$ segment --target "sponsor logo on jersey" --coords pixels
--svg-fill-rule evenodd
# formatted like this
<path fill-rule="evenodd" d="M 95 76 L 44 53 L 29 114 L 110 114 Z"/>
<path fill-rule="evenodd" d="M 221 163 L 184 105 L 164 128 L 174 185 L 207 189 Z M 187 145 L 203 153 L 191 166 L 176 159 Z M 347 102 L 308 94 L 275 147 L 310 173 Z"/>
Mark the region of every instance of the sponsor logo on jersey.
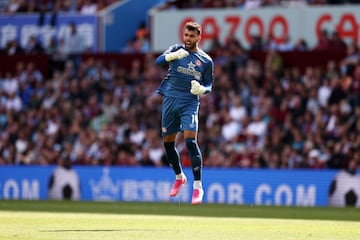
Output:
<path fill-rule="evenodd" d="M 177 67 L 177 71 L 184 74 L 190 75 L 196 78 L 196 79 L 200 79 L 201 77 L 201 72 L 197 71 L 196 72 L 195 66 L 198 64 L 194 64 L 191 60 L 189 64 L 188 62 L 188 68 L 187 68 L 180 66 Z"/>

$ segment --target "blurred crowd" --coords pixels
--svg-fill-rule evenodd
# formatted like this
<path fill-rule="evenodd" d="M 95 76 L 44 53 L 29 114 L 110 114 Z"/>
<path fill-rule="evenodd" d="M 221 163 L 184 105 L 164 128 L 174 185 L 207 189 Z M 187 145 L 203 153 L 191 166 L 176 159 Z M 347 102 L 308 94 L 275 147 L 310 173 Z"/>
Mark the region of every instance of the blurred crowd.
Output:
<path fill-rule="evenodd" d="M 360 0 L 167 0 L 158 6 L 158 10 L 169 9 L 181 9 L 198 8 L 202 9 L 215 8 L 242 8 L 251 9 L 265 7 L 288 7 L 311 6 L 331 5 L 340 4 L 356 4 L 360 3 Z"/>
<path fill-rule="evenodd" d="M 265 63 L 253 60 L 237 39 L 231 39 L 223 44 L 215 43 L 211 51 L 215 64 L 215 79 L 213 93 L 201 97 L 199 142 L 206 167 L 271 168 L 283 169 L 304 168 L 320 169 L 331 168 L 358 168 L 360 163 L 360 51 L 356 44 L 346 44 L 347 56 L 339 62 L 329 61 L 325 69 L 309 65 L 303 72 L 296 66 L 286 66 L 277 46 L 267 49 Z M 92 57 L 85 59 L 67 57 L 61 60 L 63 64 L 53 65 L 51 77 L 44 77 L 33 62 L 18 62 L 15 72 L 3 71 L 0 83 L 0 164 L 57 164 L 64 160 L 81 165 L 166 166 L 160 128 L 161 97 L 155 92 L 167 69 L 154 66 L 154 54 L 146 53 L 143 65 L 139 60 L 133 60 L 130 71 L 114 63 L 107 65 L 98 59 Z M 185 166 L 190 166 L 190 161 L 180 133 L 178 147 Z"/>
<path fill-rule="evenodd" d="M 215 59 L 216 93 L 205 99 L 204 102 L 216 103 L 215 107 L 210 105 L 201 122 L 206 122 L 206 135 L 204 139 L 208 155 L 208 165 L 222 167 L 226 166 L 280 168 L 345 168 L 359 166 L 360 160 L 360 62 L 360 52 L 358 46 L 354 43 L 346 46 L 347 56 L 339 62 L 329 61 L 325 70 L 319 67 L 309 66 L 302 72 L 297 66 L 285 67 L 285 62 L 277 48 L 268 48 L 265 62 L 261 64 L 249 58 L 239 42 L 233 40 L 218 49 L 218 55 Z M 218 136 L 217 141 L 213 142 L 207 135 Z"/>
<path fill-rule="evenodd" d="M 17 54 L 35 55 L 38 54 L 47 54 L 51 56 L 53 62 L 63 62 L 72 55 L 81 53 L 92 52 L 91 47 L 86 45 L 84 36 L 79 32 L 77 26 L 75 22 L 69 22 L 68 27 L 68 31 L 59 38 L 52 36 L 49 40 L 49 44 L 44 44 L 39 38 L 36 34 L 30 36 L 28 40 L 24 46 L 21 46 L 17 38 L 8 41 L 3 48 L 0 48 L 0 53 L 11 56 Z"/>
<path fill-rule="evenodd" d="M 44 13 L 48 12 L 59 13 L 70 13 L 91 14 L 95 14 L 110 5 L 121 0 L 0 0 L 0 13 L 6 14 L 27 13 Z"/>
<path fill-rule="evenodd" d="M 13 14 L 34 13 L 39 15 L 38 25 L 43 26 L 47 25 L 54 26 L 57 24 L 57 15 L 62 14 L 70 13 L 95 15 L 96 14 L 112 4 L 120 2 L 123 0 L 0 0 L 0 14 Z M 338 4 L 353 4 L 360 3 L 360 0 L 214 0 L 159 0 L 159 4 L 154 6 L 152 10 L 185 9 L 236 8 L 245 8 L 249 9 L 254 8 L 282 6 L 280 7 L 297 7 L 303 5 L 312 6 Z M 21 46 L 17 39 L 8 40 L 0 50 L 11 55 L 24 52 L 31 53 L 51 53 L 55 51 L 61 52 L 58 55 L 71 54 L 71 49 L 75 49 L 79 52 L 87 51 L 91 52 L 90 46 L 84 46 L 84 40 L 81 35 L 76 32 L 77 27 L 74 22 L 69 24 L 73 36 L 63 36 L 53 37 L 49 39 L 40 39 L 35 35 L 29 37 L 28 42 L 25 46 Z M 128 39 L 127 45 L 118 50 L 123 53 L 146 53 L 151 51 L 149 27 L 145 20 L 140 22 L 137 29 L 132 38 Z M 287 41 L 283 42 L 279 49 L 281 51 L 304 50 L 308 50 L 307 42 L 303 39 L 291 39 L 288 37 Z M 272 44 L 272 36 L 268 36 L 267 39 L 261 39 L 257 36 L 253 36 L 253 42 L 250 50 L 265 50 L 258 48 L 267 45 Z M 322 36 L 324 40 L 333 39 L 338 38 L 336 32 L 331 33 L 324 31 Z M 325 46 L 331 50 L 333 46 L 320 43 L 322 48 Z M 44 19 L 47 14 L 51 16 L 49 22 Z M 76 47 L 71 47 L 70 43 L 75 41 Z M 336 48 L 340 47 L 344 48 L 344 46 L 335 46 Z"/>
<path fill-rule="evenodd" d="M 313 49 L 309 49 L 306 42 L 300 38 L 296 43 L 287 42 L 277 43 L 269 35 L 265 40 L 255 36 L 249 49 L 244 49 L 238 39 L 232 38 L 221 44 L 216 38 L 209 52 L 213 57 L 215 65 L 215 80 L 212 93 L 201 97 L 199 136 L 199 144 L 203 154 L 205 167 L 230 168 L 228 167 L 283 169 L 305 168 L 318 169 L 360 169 L 360 52 L 358 43 L 345 43 L 336 32 L 323 31 L 321 40 Z M 161 97 L 155 92 L 168 69 L 154 66 L 155 53 L 151 53 L 148 42 L 149 33 L 146 24 L 142 22 L 128 45 L 123 49 L 123 53 L 144 53 L 144 61 L 134 60 L 129 70 L 115 63 L 107 64 L 93 57 L 82 59 L 80 53 L 87 52 L 73 22 L 69 26 L 72 34 L 45 47 L 33 36 L 27 45 L 23 48 L 15 41 L 8 44 L 2 51 L 7 55 L 47 53 L 51 58 L 50 77 L 42 75 L 34 62 L 18 62 L 15 71 L 0 70 L 0 164 L 30 165 L 35 164 L 43 165 L 58 164 L 66 160 L 75 165 L 166 166 L 160 128 L 161 116 Z M 50 1 L 0 0 L 1 9 L 6 12 L 57 11 L 79 11 L 91 5 L 85 12 L 95 12 L 116 1 L 96 1 L 82 0 Z M 338 62 L 328 60 L 326 68 L 308 65 L 304 71 L 297 66 L 286 66 L 281 51 L 345 51 L 347 56 Z M 245 0 L 223 1 L 194 0 L 190 1 L 166 1 L 158 8 L 215 7 L 253 7 L 284 4 L 294 1 L 260 0 Z M 177 146 L 185 167 L 191 165 L 185 144 L 180 133 Z M 355 0 L 309 0 L 300 2 L 307 4 L 355 3 Z M 250 51 L 263 51 L 267 54 L 264 62 L 258 62 L 250 57 Z"/>
<path fill-rule="evenodd" d="M 0 13 L 5 13 L 9 14 L 18 13 L 53 12 L 71 13 L 94 14 L 112 4 L 123 0 L 0 0 Z M 227 8 L 231 7 L 251 9 L 261 7 L 272 7 L 277 6 L 286 7 L 307 5 L 308 6 L 313 6 L 335 4 L 356 4 L 360 3 L 360 0 L 162 0 L 164 1 L 159 0 L 159 4 L 157 7 L 159 10 L 164 9 L 177 9 L 200 8 Z"/>

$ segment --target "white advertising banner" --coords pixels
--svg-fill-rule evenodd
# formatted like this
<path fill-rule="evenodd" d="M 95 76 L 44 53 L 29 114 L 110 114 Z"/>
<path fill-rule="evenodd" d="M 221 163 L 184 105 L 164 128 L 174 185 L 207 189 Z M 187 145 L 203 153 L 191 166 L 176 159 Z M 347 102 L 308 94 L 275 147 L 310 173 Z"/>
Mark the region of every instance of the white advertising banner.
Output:
<path fill-rule="evenodd" d="M 36 14 L 21 14 L 17 15 L 0 15 L 0 48 L 4 48 L 9 41 L 17 39 L 22 47 L 25 47 L 31 36 L 36 36 L 43 46 L 47 47 L 50 43 L 50 39 L 54 37 L 57 39 L 65 38 L 63 37 L 70 32 L 69 23 L 73 22 L 76 24 L 77 30 L 84 40 L 84 46 L 91 48 L 95 53 L 97 50 L 97 34 L 98 30 L 97 23 L 97 17 L 93 15 L 69 14 L 60 14 L 57 19 L 53 27 L 50 23 L 51 15 L 46 16 L 43 24 L 39 24 L 39 16 Z"/>
<path fill-rule="evenodd" d="M 301 38 L 305 39 L 311 49 L 317 44 L 321 30 L 325 29 L 330 33 L 336 30 L 346 42 L 354 41 L 360 44 L 360 6 L 354 5 L 343 6 L 283 8 L 239 9 L 222 9 L 202 10 L 198 9 L 182 10 L 154 11 L 150 13 L 151 19 L 151 29 L 152 49 L 156 52 L 163 52 L 169 45 L 181 42 L 182 36 L 182 30 L 185 22 L 192 20 L 201 24 L 203 29 L 201 47 L 206 50 L 209 48 L 214 38 L 218 37 L 220 42 L 224 43 L 226 39 L 232 36 L 240 40 L 241 44 L 246 48 L 251 44 L 251 35 L 259 35 L 264 41 L 270 33 L 280 42 L 288 36 L 293 44 Z"/>

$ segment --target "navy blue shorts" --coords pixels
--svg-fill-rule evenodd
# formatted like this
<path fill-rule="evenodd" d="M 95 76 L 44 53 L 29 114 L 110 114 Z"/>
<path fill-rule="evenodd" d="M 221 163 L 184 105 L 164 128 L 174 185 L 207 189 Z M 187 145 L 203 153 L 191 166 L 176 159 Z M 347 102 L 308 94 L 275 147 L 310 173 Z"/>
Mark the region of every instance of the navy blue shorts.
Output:
<path fill-rule="evenodd" d="M 171 97 L 164 97 L 163 101 L 162 110 L 162 135 L 164 136 L 173 134 L 185 130 L 189 130 L 197 132 L 198 130 L 198 114 L 200 102 L 196 99 L 190 99 L 190 100 Z"/>

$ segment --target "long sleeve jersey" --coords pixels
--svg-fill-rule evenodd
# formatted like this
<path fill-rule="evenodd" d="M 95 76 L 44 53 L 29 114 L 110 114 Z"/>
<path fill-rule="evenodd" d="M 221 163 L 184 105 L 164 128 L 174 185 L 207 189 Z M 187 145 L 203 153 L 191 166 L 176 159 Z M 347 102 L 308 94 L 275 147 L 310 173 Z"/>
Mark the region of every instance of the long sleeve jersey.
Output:
<path fill-rule="evenodd" d="M 210 56 L 203 51 L 204 50 L 199 50 L 195 52 L 189 52 L 188 56 L 181 59 L 168 62 L 165 59 L 165 55 L 171 52 L 174 52 L 181 48 L 186 50 L 184 46 L 179 44 L 174 44 L 168 48 L 165 52 L 158 57 L 154 62 L 158 65 L 164 65 L 168 64 L 168 74 L 163 80 L 158 90 L 158 93 L 165 96 L 169 96 L 178 98 L 191 99 L 197 98 L 199 97 L 190 93 L 191 85 L 191 80 L 196 80 L 207 89 L 205 93 L 210 93 L 212 89 L 214 65 L 213 61 Z"/>

